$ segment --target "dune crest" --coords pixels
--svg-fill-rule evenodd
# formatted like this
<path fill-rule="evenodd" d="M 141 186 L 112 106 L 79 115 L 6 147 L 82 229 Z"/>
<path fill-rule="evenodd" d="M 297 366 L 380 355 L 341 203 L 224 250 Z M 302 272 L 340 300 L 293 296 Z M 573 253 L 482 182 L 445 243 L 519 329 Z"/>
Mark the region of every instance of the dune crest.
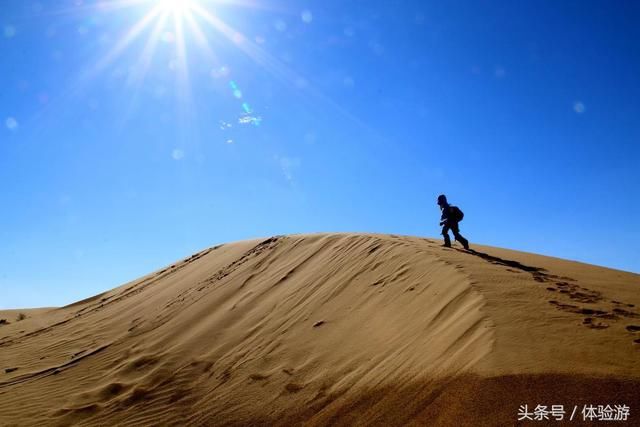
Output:
<path fill-rule="evenodd" d="M 362 234 L 319 234 L 283 236 L 226 244 L 207 249 L 138 280 L 65 307 L 34 311 L 24 320 L 0 325 L 0 425 L 132 424 L 138 425 L 329 424 L 377 424 L 482 425 L 515 423 L 518 405 L 528 403 L 569 404 L 624 403 L 640 410 L 636 389 L 640 389 L 640 280 L 638 275 L 552 258 L 487 247 L 476 247 L 472 252 L 441 248 L 439 241 L 405 236 Z"/>

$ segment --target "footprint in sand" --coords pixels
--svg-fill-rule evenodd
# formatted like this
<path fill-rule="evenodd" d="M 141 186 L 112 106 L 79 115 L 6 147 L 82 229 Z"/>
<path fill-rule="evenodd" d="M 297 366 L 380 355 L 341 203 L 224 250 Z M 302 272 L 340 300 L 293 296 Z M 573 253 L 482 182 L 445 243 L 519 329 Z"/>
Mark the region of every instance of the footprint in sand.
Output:
<path fill-rule="evenodd" d="M 593 320 L 595 319 L 591 318 L 588 317 L 583 320 L 583 324 L 587 327 L 594 329 L 604 329 L 609 327 L 609 325 L 605 323 L 600 322 L 594 323 Z"/>
<path fill-rule="evenodd" d="M 116 396 L 126 391 L 130 386 L 125 383 L 114 382 L 106 385 L 99 390 L 98 395 L 101 401 L 107 401 Z"/>
<path fill-rule="evenodd" d="M 264 380 L 268 378 L 268 375 L 261 374 L 257 373 L 249 375 L 249 378 L 254 381 L 259 381 Z"/>
<path fill-rule="evenodd" d="M 624 303 L 619 301 L 613 300 L 610 301 L 613 303 L 613 304 L 626 306 L 632 308 L 636 306 L 633 304 Z"/>
<path fill-rule="evenodd" d="M 285 390 L 290 393 L 296 393 L 303 389 L 305 387 L 304 386 L 299 384 L 293 383 L 289 383 L 285 386 Z"/>
<path fill-rule="evenodd" d="M 636 325 L 628 325 L 627 327 L 626 325 L 626 330 L 630 332 L 635 333 L 640 332 L 640 326 Z M 640 338 L 637 338 L 633 340 L 634 345 L 635 344 L 640 344 Z"/>
<path fill-rule="evenodd" d="M 614 308 L 613 311 L 613 312 L 622 316 L 633 318 L 640 318 L 640 316 L 638 313 L 623 309 L 618 308 Z"/>
<path fill-rule="evenodd" d="M 556 287 L 548 287 L 545 289 L 552 291 L 557 291 L 568 296 L 573 300 L 584 303 L 594 303 L 598 302 L 602 300 L 602 296 L 599 292 L 590 290 L 586 288 L 573 284 L 566 282 L 555 282 Z"/>
<path fill-rule="evenodd" d="M 594 322 L 595 319 L 607 319 L 614 320 L 618 319 L 618 315 L 602 310 L 580 307 L 575 305 L 562 303 L 554 300 L 550 300 L 549 303 L 555 306 L 559 309 L 565 311 L 586 316 L 583 320 L 583 325 L 593 329 L 604 329 L 609 327 L 608 323 Z"/>

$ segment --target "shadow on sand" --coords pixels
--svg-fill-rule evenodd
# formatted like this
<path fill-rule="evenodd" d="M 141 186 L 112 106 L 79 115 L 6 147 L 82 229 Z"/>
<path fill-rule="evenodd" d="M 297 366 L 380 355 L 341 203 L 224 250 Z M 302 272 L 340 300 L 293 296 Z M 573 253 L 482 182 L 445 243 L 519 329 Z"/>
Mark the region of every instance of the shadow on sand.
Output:
<path fill-rule="evenodd" d="M 546 271 L 548 271 L 543 268 L 530 266 L 525 265 L 513 260 L 504 259 L 471 249 L 464 251 L 460 249 L 456 248 L 456 250 L 474 255 L 494 264 L 502 265 L 518 269 L 524 271 L 532 273 L 537 273 L 541 274 Z"/>

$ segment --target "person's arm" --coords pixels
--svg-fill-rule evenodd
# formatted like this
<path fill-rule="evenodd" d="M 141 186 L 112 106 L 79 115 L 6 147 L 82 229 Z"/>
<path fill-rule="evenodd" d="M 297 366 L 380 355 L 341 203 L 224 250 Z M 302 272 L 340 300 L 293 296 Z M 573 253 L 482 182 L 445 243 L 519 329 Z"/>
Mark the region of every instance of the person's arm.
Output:
<path fill-rule="evenodd" d="M 442 212 L 441 217 L 440 226 L 443 226 L 448 220 L 448 208 L 441 208 Z"/>

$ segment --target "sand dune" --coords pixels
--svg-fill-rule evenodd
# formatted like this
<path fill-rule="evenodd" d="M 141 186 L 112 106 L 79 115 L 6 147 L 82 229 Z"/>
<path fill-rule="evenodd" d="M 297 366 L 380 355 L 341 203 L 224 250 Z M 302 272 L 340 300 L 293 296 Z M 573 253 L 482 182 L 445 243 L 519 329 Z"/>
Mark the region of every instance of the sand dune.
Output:
<path fill-rule="evenodd" d="M 62 308 L 0 312 L 0 353 L 0 425 L 290 425 L 294 424 L 325 425 L 515 425 L 519 405 L 630 405 L 630 425 L 640 425 L 640 348 L 640 275 L 552 258 L 476 245 L 474 252 L 442 248 L 439 241 L 405 236 L 348 234 L 288 235 L 212 247 L 124 286 Z M 25 320 L 15 321 L 18 312 L 26 313 Z"/>

